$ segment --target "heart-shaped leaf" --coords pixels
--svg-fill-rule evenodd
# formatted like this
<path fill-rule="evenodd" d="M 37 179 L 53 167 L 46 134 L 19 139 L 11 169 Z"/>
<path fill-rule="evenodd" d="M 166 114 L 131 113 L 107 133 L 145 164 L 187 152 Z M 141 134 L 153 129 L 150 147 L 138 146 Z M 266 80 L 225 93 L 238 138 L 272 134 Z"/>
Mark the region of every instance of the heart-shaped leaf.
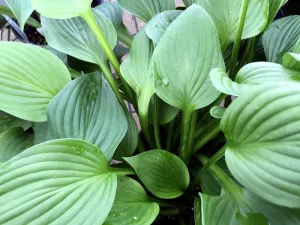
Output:
<path fill-rule="evenodd" d="M 24 131 L 25 130 L 29 129 L 31 126 L 31 122 L 17 118 L 13 116 L 2 111 L 0 111 L 0 135 L 5 131 L 11 128 L 18 127 L 22 127 Z"/>
<path fill-rule="evenodd" d="M 160 98 L 169 104 L 180 109 L 192 111 L 206 106 L 213 102 L 220 94 L 213 86 L 208 76 L 211 69 L 217 67 L 224 68 L 223 56 L 222 56 L 217 32 L 213 22 L 204 9 L 197 5 L 193 5 L 183 12 L 169 27 L 163 36 L 155 49 L 153 57 L 154 65 L 155 84 L 156 92 Z"/>
<path fill-rule="evenodd" d="M 240 13 L 242 5 L 242 0 L 225 0 L 227 1 L 219 0 L 195 0 L 195 2 L 204 8 L 213 19 L 219 34 L 221 44 L 223 51 L 235 40 Z M 242 35 L 242 39 L 250 38 L 255 36 L 262 32 L 266 26 L 268 21 L 269 7 L 269 0 L 250 0 L 247 12 Z"/>
<path fill-rule="evenodd" d="M 19 118 L 31 121 L 38 122 L 46 121 L 46 109 L 48 104 L 52 99 L 71 79 L 69 72 L 63 63 L 58 58 L 48 51 L 36 46 L 19 43 L 5 42 L 0 42 L 0 65 L 1 69 L 0 74 L 0 109 Z"/>
<path fill-rule="evenodd" d="M 116 195 L 114 203 L 111 211 L 104 224 L 105 225 L 126 225 L 130 224 L 143 225 L 150 225 L 154 221 L 157 216 L 159 212 L 159 205 L 151 200 L 147 195 L 142 186 L 136 181 L 130 178 L 123 176 L 118 177 L 118 182 Z"/>
<path fill-rule="evenodd" d="M 92 31 L 87 24 L 82 18 L 78 17 L 70 19 L 60 20 L 52 19 L 45 17 L 41 17 L 41 23 L 44 30 L 46 39 L 49 45 L 59 51 L 85 61 L 97 64 L 102 63 L 106 60 L 105 54 L 98 42 Z M 99 26 L 102 30 L 112 49 L 115 47 L 117 40 L 117 35 L 113 25 L 107 18 L 93 10 L 93 13 Z"/>
<path fill-rule="evenodd" d="M 32 5 L 34 9 L 44 16 L 51 18 L 58 19 L 66 19 L 79 16 L 89 12 L 91 10 L 91 6 L 92 0 L 40 0 L 31 0 Z"/>
<path fill-rule="evenodd" d="M 158 14 L 151 19 L 147 24 L 145 29 L 147 34 L 149 38 L 153 41 L 154 45 L 157 45 L 159 41 L 167 29 L 170 25 L 183 11 L 179 10 L 169 10 Z"/>
<path fill-rule="evenodd" d="M 235 100 L 226 111 L 221 121 L 221 129 L 224 133 L 227 140 L 226 153 L 226 162 L 231 172 L 237 180 L 241 184 L 252 192 L 264 199 L 275 204 L 288 207 L 300 207 L 300 186 L 298 185 L 300 178 L 300 134 L 299 124 L 300 118 L 299 114 L 300 106 L 300 85 L 290 83 L 281 87 L 267 86 L 269 87 L 261 86 L 257 88 L 253 88 Z"/>
<path fill-rule="evenodd" d="M 33 139 L 31 134 L 25 132 L 22 128 L 18 127 L 14 127 L 7 130 L 0 135 L 0 164 L 5 162 L 22 152 L 24 150 L 32 146 L 33 144 Z"/>
<path fill-rule="evenodd" d="M 127 120 L 122 108 L 107 82 L 102 78 L 100 73 L 96 73 L 94 74 L 84 75 L 74 80 L 68 85 L 53 99 L 49 105 L 47 113 L 49 128 L 49 136 L 51 139 L 66 138 L 73 138 L 85 140 L 97 146 L 110 161 L 116 148 L 123 138 L 127 130 Z"/>
<path fill-rule="evenodd" d="M 184 193 L 187 188 L 189 184 L 189 175 L 188 170 L 184 162 L 180 158 L 173 154 L 163 150 L 152 150 L 140 154 L 136 156 L 128 158 L 124 158 L 133 168 L 143 183 L 151 193 L 161 198 L 168 199 L 175 198 L 180 196 Z"/>
<path fill-rule="evenodd" d="M 163 0 L 165 1 L 157 0 L 134 0 L 136 1 L 128 0 L 118 0 L 118 3 L 123 10 L 128 12 L 138 17 L 146 22 L 150 20 L 155 15 L 163 11 L 175 9 L 175 5 L 174 0 Z"/>
<path fill-rule="evenodd" d="M 48 224 L 52 223 L 61 224 L 102 224 L 108 215 L 113 203 L 117 186 L 117 176 L 110 171 L 107 160 L 101 151 L 95 146 L 84 141 L 72 139 L 50 141 L 33 147 L 28 149 L 4 164 L 0 168 L 0 224 Z"/>
<path fill-rule="evenodd" d="M 32 13 L 33 12 L 33 8 L 31 4 L 31 0 L 5 0 L 7 4 L 12 11 L 16 17 L 19 23 L 21 30 L 23 31 L 25 23 Z"/>
<path fill-rule="evenodd" d="M 286 53 L 284 56 L 283 61 L 283 65 L 288 68 L 295 70 L 298 70 L 299 73 L 298 80 L 300 79 L 300 54 L 292 53 Z"/>
<path fill-rule="evenodd" d="M 266 55 L 268 61 L 278 63 L 282 63 L 285 53 L 292 52 L 299 38 L 300 34 L 300 16 L 290 16 L 277 20 L 271 24 L 263 36 L 263 43 Z"/>

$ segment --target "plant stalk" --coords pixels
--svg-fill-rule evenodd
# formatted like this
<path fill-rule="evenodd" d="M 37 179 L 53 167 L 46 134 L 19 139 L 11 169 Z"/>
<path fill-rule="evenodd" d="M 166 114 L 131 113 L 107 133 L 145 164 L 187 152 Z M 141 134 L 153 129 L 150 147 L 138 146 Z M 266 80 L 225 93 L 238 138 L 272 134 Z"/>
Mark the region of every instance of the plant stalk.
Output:
<path fill-rule="evenodd" d="M 113 168 L 111 167 L 109 168 L 110 172 L 114 173 L 118 175 L 135 175 L 135 174 L 134 170 L 133 170 L 129 168 Z"/>
<path fill-rule="evenodd" d="M 172 140 L 172 138 L 174 127 L 176 121 L 175 119 L 171 121 L 168 125 L 167 137 L 166 144 L 166 150 L 170 152 L 171 152 Z"/>
<path fill-rule="evenodd" d="M 157 105 L 157 99 L 156 95 L 154 95 L 152 100 L 153 102 L 153 107 L 152 111 L 153 119 L 154 137 L 157 150 L 158 149 L 162 149 L 160 140 L 159 127 L 158 122 Z"/>

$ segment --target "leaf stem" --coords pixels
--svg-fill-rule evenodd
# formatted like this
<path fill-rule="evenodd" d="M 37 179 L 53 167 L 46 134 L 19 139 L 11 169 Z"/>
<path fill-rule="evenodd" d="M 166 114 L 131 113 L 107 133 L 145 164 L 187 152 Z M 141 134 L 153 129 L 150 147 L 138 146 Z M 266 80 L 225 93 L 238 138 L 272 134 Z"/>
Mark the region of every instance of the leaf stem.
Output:
<path fill-rule="evenodd" d="M 111 167 L 110 166 L 109 171 L 118 175 L 135 175 L 135 174 L 134 170 L 133 170 L 129 168 L 113 168 Z"/>
<path fill-rule="evenodd" d="M 170 152 L 171 152 L 172 138 L 174 127 L 176 121 L 175 119 L 171 121 L 168 125 L 167 137 L 166 144 L 166 150 Z"/>
<path fill-rule="evenodd" d="M 152 114 L 153 116 L 153 123 L 154 133 L 154 137 L 157 150 L 158 149 L 162 149 L 160 141 L 159 127 L 158 122 L 157 105 L 157 98 L 155 94 L 152 99 L 153 103 Z"/>
<path fill-rule="evenodd" d="M 133 40 L 133 38 L 129 33 L 128 31 L 128 34 L 119 33 L 118 36 L 118 40 L 122 42 L 124 44 L 130 48 Z"/>
<path fill-rule="evenodd" d="M 99 43 L 103 49 L 107 57 L 111 63 L 122 83 L 126 92 L 130 99 L 134 102 L 135 98 L 133 92 L 129 86 L 124 79 L 122 75 L 120 70 L 120 66 L 119 62 L 109 44 L 104 34 L 98 24 L 95 18 L 91 9 L 86 13 L 82 14 L 81 17 L 86 21 L 90 28 L 93 32 Z"/>

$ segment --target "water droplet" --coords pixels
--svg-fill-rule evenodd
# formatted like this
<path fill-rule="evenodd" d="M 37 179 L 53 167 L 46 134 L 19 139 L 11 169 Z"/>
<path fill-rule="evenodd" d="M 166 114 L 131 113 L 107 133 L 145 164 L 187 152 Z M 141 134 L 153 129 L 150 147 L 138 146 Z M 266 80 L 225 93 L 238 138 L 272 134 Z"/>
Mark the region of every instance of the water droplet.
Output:
<path fill-rule="evenodd" d="M 84 151 L 83 147 L 75 147 L 75 150 L 78 155 L 81 155 Z"/>
<path fill-rule="evenodd" d="M 114 211 L 113 211 L 109 213 L 109 216 L 112 217 L 117 217 L 121 215 L 117 212 L 115 211 Z"/>
<path fill-rule="evenodd" d="M 158 24 L 157 26 L 155 23 L 154 28 L 158 28 Z"/>
<path fill-rule="evenodd" d="M 162 79 L 162 82 L 163 86 L 168 87 L 169 85 L 169 78 L 165 77 Z"/>
<path fill-rule="evenodd" d="M 279 30 L 279 26 L 276 24 L 274 24 L 274 27 L 278 30 Z"/>
<path fill-rule="evenodd" d="M 133 219 L 134 222 L 138 222 L 139 220 L 140 219 L 136 216 L 134 216 Z"/>

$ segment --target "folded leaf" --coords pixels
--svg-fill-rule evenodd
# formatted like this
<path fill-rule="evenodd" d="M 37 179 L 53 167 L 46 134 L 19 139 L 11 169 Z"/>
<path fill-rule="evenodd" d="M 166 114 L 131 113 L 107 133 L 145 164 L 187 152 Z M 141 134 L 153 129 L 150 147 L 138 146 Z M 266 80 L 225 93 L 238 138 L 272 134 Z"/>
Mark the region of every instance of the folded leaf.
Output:
<path fill-rule="evenodd" d="M 117 176 L 110 172 L 106 158 L 96 146 L 83 141 L 72 139 L 66 139 L 51 141 L 32 147 L 0 166 L 0 224 L 48 224 L 52 223 L 61 224 L 102 224 L 108 215 L 113 203 L 117 186 Z"/>
<path fill-rule="evenodd" d="M 66 19 L 79 16 L 84 14 L 88 12 L 91 8 L 91 6 L 92 0 L 62 0 L 64 1 L 58 0 L 31 0 L 32 5 L 34 9 L 44 16 L 55 19 Z"/>
<path fill-rule="evenodd" d="M 300 187 L 298 184 L 300 180 L 300 157 L 299 153 L 300 149 L 300 118 L 299 114 L 300 106 L 300 85 L 288 83 L 282 87 L 266 86 L 261 86 L 257 88 L 253 88 L 235 100 L 226 111 L 221 121 L 221 129 L 224 133 L 227 140 L 226 153 L 225 152 L 227 166 L 236 179 L 245 187 L 262 198 L 275 204 L 293 208 L 300 207 Z"/>
<path fill-rule="evenodd" d="M 300 16 L 290 16 L 277 20 L 271 24 L 264 34 L 263 37 L 263 43 L 266 55 L 268 61 L 278 63 L 282 63 L 285 53 L 292 52 L 299 38 L 300 34 Z"/>
<path fill-rule="evenodd" d="M 213 19 L 219 34 L 221 44 L 223 51 L 235 40 L 240 13 L 242 5 L 242 0 L 209 0 L 194 0 L 194 2 L 202 6 L 208 13 Z M 242 35 L 242 39 L 247 39 L 255 36 L 262 32 L 266 26 L 268 21 L 269 7 L 269 0 L 250 0 L 248 8 L 243 31 Z"/>
<path fill-rule="evenodd" d="M 0 111 L 0 135 L 5 131 L 11 128 L 18 127 L 22 127 L 24 131 L 25 130 L 29 129 L 31 126 L 31 122 L 17 118 L 2 111 Z"/>
<path fill-rule="evenodd" d="M 215 106 L 211 108 L 210 111 L 211 116 L 217 119 L 221 119 L 224 114 L 226 110 L 226 108 L 218 106 Z"/>
<path fill-rule="evenodd" d="M 46 115 L 46 109 L 48 104 L 52 99 L 71 79 L 69 72 L 63 63 L 58 58 L 48 51 L 36 46 L 20 43 L 4 42 L 0 42 L 0 65 L 1 69 L 0 74 L 0 109 L 19 118 L 36 122 L 42 122 L 47 120 Z"/>
<path fill-rule="evenodd" d="M 19 23 L 21 30 L 23 31 L 25 23 L 32 13 L 33 12 L 33 8 L 31 4 L 31 0 L 5 0 L 7 4 L 12 11 L 16 17 Z"/>
<path fill-rule="evenodd" d="M 193 5 L 183 12 L 168 28 L 155 49 L 153 57 L 154 64 L 153 67 L 155 78 L 155 84 L 156 92 L 160 98 L 169 104 L 175 107 L 183 110 L 187 109 L 192 111 L 206 106 L 213 102 L 220 94 L 213 86 L 208 76 L 211 69 L 217 67 L 224 68 L 224 62 L 219 43 L 217 32 L 213 22 L 204 9 L 197 5 Z"/>
<path fill-rule="evenodd" d="M 106 56 L 102 48 L 99 44 L 96 38 L 86 22 L 82 18 L 78 17 L 70 19 L 60 20 L 52 19 L 45 17 L 41 17 L 41 23 L 44 30 L 46 39 L 49 45 L 59 51 L 85 61 L 97 64 L 102 63 L 106 60 Z M 117 41 L 117 35 L 114 27 L 112 23 L 107 18 L 93 10 L 94 15 L 98 24 L 102 30 L 112 50 L 115 46 Z"/>
<path fill-rule="evenodd" d="M 118 0 L 118 3 L 123 10 L 138 17 L 146 22 L 150 20 L 153 16 L 163 11 L 175 9 L 175 5 L 174 0 L 163 0 L 165 1 L 157 0 L 134 0 L 136 1 L 128 0 Z"/>
<path fill-rule="evenodd" d="M 298 78 L 300 81 L 300 54 L 290 53 L 286 53 L 284 56 L 283 61 L 283 65 L 288 68 L 295 70 L 298 70 L 299 74 Z"/>
<path fill-rule="evenodd" d="M 5 162 L 22 152 L 24 150 L 32 146 L 33 144 L 33 139 L 31 134 L 24 132 L 23 128 L 18 127 L 14 127 L 16 128 L 11 128 L 7 130 L 0 135 L 0 164 Z"/>
<path fill-rule="evenodd" d="M 184 163 L 180 158 L 173 154 L 163 150 L 151 150 L 133 157 L 128 158 L 124 158 L 133 168 L 140 179 L 150 192 L 160 198 L 169 199 L 178 197 L 182 195 L 188 187 L 190 178 L 189 177 L 188 169 Z"/>
<path fill-rule="evenodd" d="M 84 75 L 74 80 L 61 91 L 51 102 L 47 111 L 49 130 L 49 135 L 50 139 L 72 138 L 81 139 L 86 141 L 92 143 L 100 149 L 109 160 L 111 159 L 118 145 L 124 137 L 128 127 L 126 117 L 117 99 L 106 80 L 102 78 L 100 73 L 96 73 L 94 74 Z"/>
<path fill-rule="evenodd" d="M 150 225 L 154 221 L 157 216 L 159 212 L 159 205 L 151 200 L 147 195 L 142 186 L 136 181 L 130 178 L 123 176 L 118 177 L 118 182 L 116 195 L 114 203 L 111 211 L 104 224 L 105 225 L 127 225 L 131 224 L 142 225 Z"/>

